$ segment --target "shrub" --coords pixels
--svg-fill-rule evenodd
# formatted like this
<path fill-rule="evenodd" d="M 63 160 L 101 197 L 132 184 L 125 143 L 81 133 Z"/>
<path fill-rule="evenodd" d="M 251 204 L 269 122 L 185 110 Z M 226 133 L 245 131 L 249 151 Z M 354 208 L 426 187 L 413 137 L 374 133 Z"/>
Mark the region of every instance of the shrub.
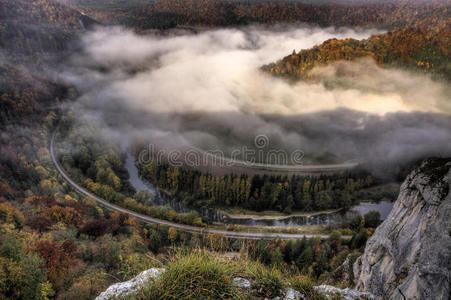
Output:
<path fill-rule="evenodd" d="M 99 237 L 103 235 L 107 232 L 108 228 L 108 224 L 102 220 L 98 220 L 94 219 L 94 220 L 87 221 L 84 226 L 80 229 L 80 233 L 82 234 L 86 234 L 90 236 L 95 238 Z"/>
<path fill-rule="evenodd" d="M 46 217 L 41 215 L 37 215 L 29 218 L 27 218 L 27 224 L 32 228 L 40 232 L 46 231 L 52 225 L 52 221 Z"/>
<path fill-rule="evenodd" d="M 0 257 L 0 299 L 21 299 L 26 300 L 41 299 L 41 284 L 45 282 L 45 277 L 40 267 L 41 261 L 37 258 L 24 256 L 21 260 L 15 261 L 4 257 Z"/>
<path fill-rule="evenodd" d="M 381 222 L 380 217 L 380 213 L 376 211 L 371 211 L 364 215 L 365 224 L 363 225 L 367 228 L 376 228 L 380 223 Z"/>
<path fill-rule="evenodd" d="M 313 283 L 309 277 L 305 276 L 297 276 L 292 279 L 290 283 L 293 289 L 297 290 L 298 291 L 302 294 L 303 294 L 306 299 L 313 300 L 324 300 L 328 299 L 324 296 L 315 291 L 313 284 Z"/>
<path fill-rule="evenodd" d="M 35 242 L 34 249 L 42 260 L 47 270 L 47 279 L 51 282 L 53 286 L 58 287 L 62 284 L 65 278 L 69 271 L 77 262 L 75 259 L 78 256 L 77 249 L 75 242 L 69 240 L 65 241 L 60 245 L 58 243 L 46 240 L 39 240 Z"/>
<path fill-rule="evenodd" d="M 14 225 L 16 229 L 20 229 L 23 227 L 24 221 L 24 216 L 21 211 L 12 205 L 8 202 L 2 202 L 4 203 L 0 203 L 0 220 Z"/>
<path fill-rule="evenodd" d="M 265 298 L 273 298 L 283 296 L 283 290 L 285 286 L 285 282 L 283 281 L 281 272 L 275 267 L 270 269 L 266 268 L 263 264 L 259 263 L 251 263 L 248 267 L 246 271 L 249 276 L 252 277 L 253 281 L 251 288 L 254 296 Z"/>
<path fill-rule="evenodd" d="M 242 294 L 232 279 L 236 272 L 236 267 L 230 262 L 224 261 L 203 251 L 193 251 L 188 254 L 179 253 L 174 255 L 167 265 L 165 272 L 161 274 L 158 278 L 150 282 L 138 297 L 138 299 L 225 299 L 230 298 L 237 299 L 241 299 Z"/>
<path fill-rule="evenodd" d="M 362 228 L 364 224 L 364 220 L 362 216 L 358 215 L 354 217 L 350 220 L 349 227 L 355 232 L 359 232 L 361 228 Z"/>
<path fill-rule="evenodd" d="M 361 230 L 358 234 L 354 236 L 351 242 L 351 247 L 354 249 L 360 249 L 364 247 L 368 237 L 367 233 L 365 230 Z"/>

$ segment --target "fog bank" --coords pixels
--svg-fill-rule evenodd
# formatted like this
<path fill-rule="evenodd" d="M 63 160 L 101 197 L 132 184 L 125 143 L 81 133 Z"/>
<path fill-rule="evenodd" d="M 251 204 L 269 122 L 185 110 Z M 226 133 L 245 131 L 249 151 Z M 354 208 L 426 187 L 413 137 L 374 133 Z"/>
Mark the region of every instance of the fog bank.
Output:
<path fill-rule="evenodd" d="M 66 79 L 77 87 L 81 94 L 74 107 L 80 118 L 97 122 L 111 138 L 117 138 L 119 143 L 127 143 L 137 138 L 171 146 L 192 145 L 205 149 L 230 149 L 252 143 L 256 135 L 264 134 L 270 138 L 271 146 L 289 150 L 301 149 L 317 157 L 327 153 L 344 160 L 357 158 L 371 161 L 397 162 L 428 155 L 450 155 L 451 149 L 450 88 L 423 75 L 413 74 L 403 70 L 381 69 L 368 59 L 350 63 L 341 63 L 316 69 L 317 82 L 300 82 L 293 84 L 261 72 L 259 66 L 275 61 L 292 52 L 311 47 L 333 37 L 363 39 L 377 32 L 372 30 L 358 31 L 347 29 L 322 29 L 310 27 L 278 27 L 271 28 L 251 27 L 207 31 L 196 34 L 180 33 L 140 36 L 120 28 L 99 28 L 81 37 L 82 52 L 71 58 L 64 72 Z"/>

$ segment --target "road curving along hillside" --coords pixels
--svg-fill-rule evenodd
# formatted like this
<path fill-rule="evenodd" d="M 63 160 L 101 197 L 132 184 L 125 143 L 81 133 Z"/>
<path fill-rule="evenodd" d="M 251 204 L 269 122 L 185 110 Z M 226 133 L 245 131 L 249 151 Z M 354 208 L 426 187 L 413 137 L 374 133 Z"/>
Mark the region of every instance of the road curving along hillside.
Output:
<path fill-rule="evenodd" d="M 105 208 L 132 216 L 145 223 L 170 226 L 180 231 L 203 234 L 203 235 L 210 234 L 219 234 L 230 238 L 249 239 L 273 239 L 277 238 L 286 239 L 299 239 L 304 237 L 309 238 L 319 236 L 323 239 L 326 239 L 330 236 L 326 235 L 292 234 L 282 233 L 243 232 L 238 232 L 215 229 L 213 229 L 206 227 L 199 227 L 182 224 L 155 218 L 132 211 L 110 203 L 107 201 L 95 195 L 73 181 L 64 170 L 59 163 L 54 151 L 54 146 L 56 134 L 56 130 L 52 135 L 50 140 L 49 147 L 50 156 L 55 168 L 65 181 L 69 184 L 78 192 L 84 196 L 95 200 L 99 204 Z M 345 238 L 349 238 L 349 236 L 342 236 Z"/>

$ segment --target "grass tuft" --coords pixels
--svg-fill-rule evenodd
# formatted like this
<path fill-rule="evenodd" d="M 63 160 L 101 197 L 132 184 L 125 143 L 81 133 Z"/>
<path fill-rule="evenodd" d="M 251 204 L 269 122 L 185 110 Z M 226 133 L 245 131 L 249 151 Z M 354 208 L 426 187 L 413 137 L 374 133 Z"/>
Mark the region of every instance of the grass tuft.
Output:
<path fill-rule="evenodd" d="M 276 267 L 269 268 L 258 262 L 252 262 L 247 265 L 245 272 L 251 277 L 252 281 L 252 295 L 262 298 L 272 298 L 284 296 L 283 294 L 283 290 L 286 286 L 286 285 L 283 279 L 283 276 L 278 268 Z"/>
<path fill-rule="evenodd" d="M 314 285 L 310 278 L 306 276 L 297 276 L 292 279 L 290 283 L 292 288 L 298 291 L 306 297 L 306 299 L 313 300 L 327 300 L 327 298 L 323 295 L 314 290 Z"/>
<path fill-rule="evenodd" d="M 175 253 L 166 266 L 166 271 L 158 278 L 151 281 L 138 297 L 138 299 L 243 299 L 243 293 L 232 280 L 237 274 L 237 267 L 232 261 L 223 260 L 216 256 L 201 250 L 185 253 Z"/>

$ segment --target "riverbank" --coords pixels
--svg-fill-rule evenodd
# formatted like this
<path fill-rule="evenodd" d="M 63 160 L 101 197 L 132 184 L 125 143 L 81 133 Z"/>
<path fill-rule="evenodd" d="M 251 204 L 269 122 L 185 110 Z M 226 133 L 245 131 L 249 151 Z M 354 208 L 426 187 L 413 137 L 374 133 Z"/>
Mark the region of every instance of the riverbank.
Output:
<path fill-rule="evenodd" d="M 328 235 L 335 229 L 328 225 L 310 225 L 306 226 L 302 225 L 292 226 L 269 226 L 247 225 L 229 225 L 215 222 L 215 223 L 208 226 L 208 228 L 219 230 L 225 230 L 233 232 L 261 233 L 284 234 L 303 234 L 312 236 L 319 235 Z"/>
<path fill-rule="evenodd" d="M 289 214 L 285 214 L 278 211 L 268 210 L 259 212 L 245 209 L 237 207 L 231 208 L 220 208 L 217 210 L 225 216 L 232 219 L 250 219 L 255 221 L 262 220 L 281 220 L 296 217 L 311 217 L 321 215 L 327 215 L 336 213 L 342 210 L 341 209 L 329 210 L 318 211 L 312 212 L 304 212 L 300 211 Z"/>

